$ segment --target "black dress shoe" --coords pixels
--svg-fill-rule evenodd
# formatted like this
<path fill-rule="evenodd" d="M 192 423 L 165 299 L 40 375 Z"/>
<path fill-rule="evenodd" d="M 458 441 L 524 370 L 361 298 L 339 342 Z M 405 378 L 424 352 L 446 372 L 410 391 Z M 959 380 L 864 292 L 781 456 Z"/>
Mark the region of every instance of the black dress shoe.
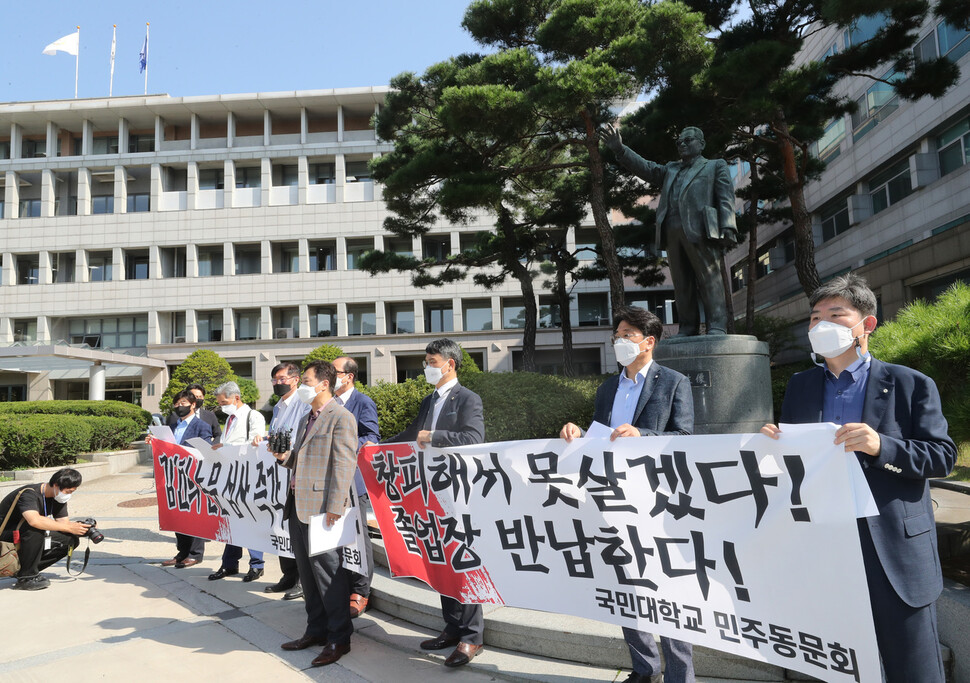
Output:
<path fill-rule="evenodd" d="M 275 584 L 268 586 L 264 588 L 264 592 L 269 593 L 276 593 L 285 592 L 290 590 L 294 588 L 295 584 L 290 583 L 285 581 L 281 579 L 280 581 Z"/>
<path fill-rule="evenodd" d="M 262 568 L 256 569 L 250 568 L 246 575 L 242 578 L 243 582 L 251 582 L 258 578 L 262 577 L 264 573 L 264 569 Z"/>
<path fill-rule="evenodd" d="M 461 642 L 445 661 L 444 666 L 453 668 L 458 667 L 468 664 L 485 646 Z"/>
<path fill-rule="evenodd" d="M 651 675 L 647 674 L 640 674 L 634 671 L 621 683 L 662 683 L 662 674 Z"/>
<path fill-rule="evenodd" d="M 293 600 L 301 598 L 305 595 L 301 584 L 297 583 L 293 588 L 286 592 L 283 598 L 285 600 Z"/>
<path fill-rule="evenodd" d="M 339 660 L 342 656 L 350 651 L 350 642 L 344 644 L 332 643 L 326 645 L 320 654 L 312 660 L 311 665 L 315 667 L 328 665 L 334 663 Z"/>
<path fill-rule="evenodd" d="M 423 641 L 420 644 L 421 649 L 426 650 L 438 650 L 456 646 L 460 643 L 460 638 L 456 636 L 452 636 L 444 631 L 434 638 Z"/>
<path fill-rule="evenodd" d="M 239 573 L 238 569 L 230 570 L 224 567 L 220 567 L 217 571 L 213 573 L 208 576 L 208 580 L 213 581 L 222 579 L 228 576 L 236 575 Z"/>
<path fill-rule="evenodd" d="M 327 641 L 326 637 L 316 636 L 304 635 L 296 640 L 287 642 L 282 644 L 281 649 L 289 651 L 296 651 L 303 650 L 314 645 L 326 645 Z"/>

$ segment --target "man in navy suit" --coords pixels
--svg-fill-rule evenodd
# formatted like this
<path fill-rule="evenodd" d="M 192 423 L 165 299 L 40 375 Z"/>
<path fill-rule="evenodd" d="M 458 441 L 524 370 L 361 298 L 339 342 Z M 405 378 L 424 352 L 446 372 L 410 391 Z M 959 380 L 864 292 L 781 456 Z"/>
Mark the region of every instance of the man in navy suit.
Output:
<path fill-rule="evenodd" d="M 693 404 L 690 384 L 686 377 L 653 361 L 653 351 L 663 332 L 662 322 L 653 314 L 642 308 L 627 306 L 619 309 L 614 316 L 612 341 L 617 361 L 624 367 L 624 371 L 606 380 L 596 391 L 593 420 L 614 428 L 610 438 L 664 435 L 688 435 L 693 430 Z M 652 634 L 624 627 L 623 631 L 633 663 L 633 671 L 624 683 L 691 683 L 695 680 L 691 644 L 665 637 L 660 637 L 667 668 L 662 678 L 660 655 Z M 566 423 L 559 436 L 569 442 L 584 435 L 582 429 L 573 423 Z"/>
<path fill-rule="evenodd" d="M 197 402 L 193 392 L 187 389 L 174 396 L 172 414 L 175 418 L 174 423 L 170 422 L 176 443 L 180 445 L 186 444 L 189 439 L 196 437 L 201 438 L 208 443 L 212 443 L 213 437 L 211 425 L 196 415 Z M 199 563 L 203 559 L 205 540 L 176 532 L 177 555 L 173 558 L 162 562 L 162 566 L 175 566 L 175 568 L 185 568 Z"/>
<path fill-rule="evenodd" d="M 403 442 L 416 441 L 421 448 L 431 446 L 439 448 L 483 443 L 485 430 L 481 397 L 458 383 L 457 371 L 462 361 L 462 350 L 456 342 L 446 338 L 429 342 L 426 348 L 425 377 L 437 389 L 422 400 L 417 417 L 405 430 L 389 438 L 386 442 Z M 437 637 L 423 641 L 420 645 L 424 650 L 437 650 L 456 647 L 444 663 L 449 667 L 458 667 L 466 664 L 479 653 L 483 646 L 484 620 L 482 606 L 478 604 L 464 604 L 443 594 L 440 598 L 446 627 Z"/>
<path fill-rule="evenodd" d="M 338 357 L 333 362 L 336 373 L 335 398 L 349 411 L 354 415 L 358 426 L 358 451 L 364 443 L 380 441 L 377 408 L 373 400 L 355 389 L 355 382 L 359 368 L 357 362 L 348 357 Z M 350 607 L 351 617 L 355 618 L 365 611 L 368 603 L 371 583 L 373 575 L 373 553 L 371 540 L 366 530 L 365 508 L 362 499 L 368 495 L 360 472 L 358 468 L 355 473 L 355 488 L 360 504 L 361 523 L 365 526 L 364 540 L 366 561 L 368 566 L 368 575 L 363 575 L 344 569 L 348 574 L 350 589 Z"/>
<path fill-rule="evenodd" d="M 956 461 L 956 447 L 948 435 L 938 390 L 930 378 L 910 368 L 881 362 L 868 354 L 868 337 L 876 327 L 877 299 L 863 278 L 850 273 L 826 283 L 812 294 L 809 338 L 815 355 L 824 357 L 824 365 L 794 375 L 788 383 L 780 423 L 806 423 L 829 422 L 840 425 L 834 442 L 858 458 L 880 514 L 857 520 L 878 645 L 888 683 L 943 683 L 944 674 L 937 630 L 935 603 L 943 588 L 928 478 L 947 476 Z M 779 438 L 779 427 L 768 424 L 760 431 L 773 438 Z"/>

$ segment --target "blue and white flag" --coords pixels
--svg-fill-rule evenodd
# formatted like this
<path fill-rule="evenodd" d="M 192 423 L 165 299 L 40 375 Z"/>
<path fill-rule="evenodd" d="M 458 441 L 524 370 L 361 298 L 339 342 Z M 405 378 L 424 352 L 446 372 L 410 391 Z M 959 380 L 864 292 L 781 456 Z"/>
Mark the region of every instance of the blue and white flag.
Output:
<path fill-rule="evenodd" d="M 148 36 L 146 30 L 146 37 L 141 51 L 139 56 L 140 68 L 140 73 L 145 72 L 147 68 L 148 50 Z"/>

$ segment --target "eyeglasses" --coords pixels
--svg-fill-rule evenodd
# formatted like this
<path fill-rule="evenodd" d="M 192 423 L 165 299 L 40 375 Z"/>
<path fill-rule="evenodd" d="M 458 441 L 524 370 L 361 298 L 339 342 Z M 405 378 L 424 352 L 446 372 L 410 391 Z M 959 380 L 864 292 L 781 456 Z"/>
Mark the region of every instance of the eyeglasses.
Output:
<path fill-rule="evenodd" d="M 643 337 L 644 335 L 639 332 L 629 332 L 624 334 L 615 334 L 611 335 L 611 343 L 615 343 L 617 340 L 622 339 L 633 341 L 635 341 L 637 337 Z"/>
<path fill-rule="evenodd" d="M 335 373 L 338 375 L 343 375 L 350 374 L 349 372 L 343 371 L 335 370 Z"/>
<path fill-rule="evenodd" d="M 442 362 L 442 365 L 438 366 L 430 365 L 427 361 L 423 361 L 422 364 L 424 368 L 433 367 L 443 367 L 447 366 L 448 361 L 446 360 Z"/>
<path fill-rule="evenodd" d="M 283 378 L 277 379 L 272 379 L 270 384 L 276 385 L 289 383 L 292 379 L 299 379 L 294 376 L 288 376 Z"/>

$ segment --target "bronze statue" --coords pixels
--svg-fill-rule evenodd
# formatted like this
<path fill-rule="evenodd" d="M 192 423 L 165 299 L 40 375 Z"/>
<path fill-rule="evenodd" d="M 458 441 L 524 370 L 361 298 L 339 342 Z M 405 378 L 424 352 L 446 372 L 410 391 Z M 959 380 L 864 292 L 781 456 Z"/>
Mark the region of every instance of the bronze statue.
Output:
<path fill-rule="evenodd" d="M 721 271 L 721 252 L 724 247 L 737 244 L 734 186 L 724 159 L 707 159 L 701 156 L 705 143 L 703 132 L 695 127 L 685 127 L 676 141 L 682 161 L 659 164 L 644 159 L 625 146 L 617 129 L 608 124 L 599 130 L 600 137 L 614 153 L 619 164 L 642 179 L 662 188 L 656 216 L 657 224 L 655 246 L 658 251 L 663 243 L 666 249 L 680 324 L 679 338 L 700 334 L 700 311 L 698 296 L 703 304 L 708 335 L 725 335 L 727 328 L 727 309 Z"/>

